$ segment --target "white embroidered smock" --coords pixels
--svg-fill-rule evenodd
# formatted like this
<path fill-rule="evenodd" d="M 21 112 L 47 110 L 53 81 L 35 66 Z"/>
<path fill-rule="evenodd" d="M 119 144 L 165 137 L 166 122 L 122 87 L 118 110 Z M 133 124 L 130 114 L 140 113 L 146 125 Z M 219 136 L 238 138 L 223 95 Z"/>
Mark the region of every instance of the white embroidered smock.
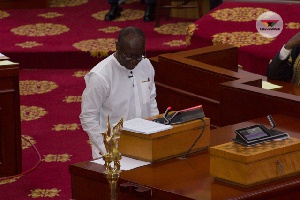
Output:
<path fill-rule="evenodd" d="M 104 153 L 106 152 L 103 141 L 102 132 L 106 131 L 107 127 L 107 117 L 109 116 L 111 125 L 118 123 L 121 118 L 127 120 L 139 117 L 142 118 L 146 118 L 157 115 L 159 114 L 156 101 L 156 90 L 154 80 L 154 71 L 153 67 L 148 59 L 143 59 L 133 70 L 129 70 L 119 64 L 116 58 L 112 55 L 111 55 L 99 63 L 84 77 L 86 85 L 86 87 L 82 95 L 82 108 L 80 116 L 81 123 L 83 130 L 87 132 L 92 145 L 92 155 L 94 159 L 100 157 L 99 152 Z"/>

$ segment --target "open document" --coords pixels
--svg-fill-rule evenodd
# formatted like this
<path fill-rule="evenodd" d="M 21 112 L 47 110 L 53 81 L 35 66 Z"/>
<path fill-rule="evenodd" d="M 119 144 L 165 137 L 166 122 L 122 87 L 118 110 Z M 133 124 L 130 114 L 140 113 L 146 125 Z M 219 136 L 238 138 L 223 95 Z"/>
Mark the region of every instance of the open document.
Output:
<path fill-rule="evenodd" d="M 170 125 L 166 125 L 151 121 L 140 118 L 137 118 L 129 120 L 123 122 L 123 130 L 129 131 L 137 133 L 148 134 L 164 131 L 172 128 L 172 126 Z"/>
<path fill-rule="evenodd" d="M 138 160 L 131 158 L 123 156 L 122 155 L 122 159 L 120 161 L 121 170 L 129 170 L 146 165 L 150 164 L 150 162 L 146 162 L 144 161 Z M 103 165 L 105 165 L 104 159 L 100 158 L 99 159 L 91 161 L 92 162 Z"/>

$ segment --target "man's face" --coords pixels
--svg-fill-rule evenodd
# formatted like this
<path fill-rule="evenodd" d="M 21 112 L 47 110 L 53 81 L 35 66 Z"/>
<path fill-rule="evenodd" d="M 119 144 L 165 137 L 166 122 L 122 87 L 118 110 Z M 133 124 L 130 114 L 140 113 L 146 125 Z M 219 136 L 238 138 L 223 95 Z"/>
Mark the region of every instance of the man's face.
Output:
<path fill-rule="evenodd" d="M 117 48 L 117 58 L 120 64 L 129 70 L 133 70 L 143 58 L 143 57 L 145 53 L 145 42 L 144 38 L 138 37 L 133 38 L 133 37 L 128 36 L 126 39 L 126 42 L 122 43 L 122 44 L 117 42 L 116 44 Z"/>

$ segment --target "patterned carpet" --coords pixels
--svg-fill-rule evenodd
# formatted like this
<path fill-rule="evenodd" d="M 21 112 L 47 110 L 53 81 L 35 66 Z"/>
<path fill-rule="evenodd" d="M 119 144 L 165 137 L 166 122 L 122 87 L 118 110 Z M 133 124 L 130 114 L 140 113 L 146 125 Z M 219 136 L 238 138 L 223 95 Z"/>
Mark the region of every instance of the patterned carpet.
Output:
<path fill-rule="evenodd" d="M 92 0 L 52 0 L 49 8 L 43 9 L 14 9 L 0 10 L 0 30 L 2 39 L 0 43 L 0 52 L 9 57 L 11 61 L 20 63 L 21 134 L 26 140 L 22 138 L 23 174 L 19 176 L 0 180 L 0 199 L 10 200 L 23 199 L 59 199 L 66 200 L 71 199 L 71 182 L 68 168 L 70 164 L 76 163 L 92 159 L 89 140 L 87 134 L 82 130 L 79 120 L 81 96 L 85 86 L 83 77 L 93 66 L 115 50 L 115 41 L 120 29 L 130 25 L 140 27 L 146 34 L 146 44 L 147 58 L 163 53 L 187 49 L 185 38 L 187 25 L 194 20 L 173 18 L 167 21 L 162 17 L 160 28 L 155 28 L 155 22 L 146 23 L 142 21 L 145 5 L 138 1 L 127 1 L 123 8 L 122 17 L 112 22 L 103 21 L 104 15 L 108 12 L 109 6 L 106 1 Z"/>
<path fill-rule="evenodd" d="M 71 199 L 71 181 L 68 169 L 69 165 L 75 163 L 92 159 L 91 154 L 90 145 L 87 134 L 81 128 L 78 116 L 80 112 L 81 95 L 85 86 L 83 77 L 87 71 L 74 69 L 51 69 L 47 70 L 31 69 L 29 70 L 21 70 L 20 77 L 21 113 L 21 123 L 22 137 L 28 139 L 22 139 L 23 171 L 24 174 L 15 178 L 4 179 L 0 180 L 0 199 L 6 200 L 33 199 L 61 199 L 66 200 Z M 39 164 L 39 154 L 41 158 L 41 162 Z M 29 140 L 34 146 L 30 144 L 27 140 Z M 34 168 L 38 163 L 38 167 Z M 35 146 L 37 151 L 33 147 Z"/>
<path fill-rule="evenodd" d="M 138 0 L 127 0 L 126 4 L 122 5 L 123 9 L 121 17 L 111 22 L 103 21 L 104 17 L 111 6 L 104 0 L 76 0 L 72 1 L 64 0 L 50 0 L 50 7 L 43 9 L 14 9 L 0 10 L 0 30 L 2 39 L 0 45 L 1 53 L 11 58 L 12 61 L 20 63 L 22 68 L 40 69 L 45 68 L 51 69 L 56 68 L 85 68 L 89 69 L 108 55 L 115 51 L 115 41 L 120 30 L 125 27 L 134 25 L 140 28 L 145 32 L 146 38 L 146 49 L 147 57 L 152 57 L 164 53 L 187 49 L 185 39 L 187 25 L 196 20 L 172 17 L 167 21 L 162 10 L 161 26 L 155 29 L 155 21 L 146 23 L 142 21 L 144 13 L 145 5 Z"/>

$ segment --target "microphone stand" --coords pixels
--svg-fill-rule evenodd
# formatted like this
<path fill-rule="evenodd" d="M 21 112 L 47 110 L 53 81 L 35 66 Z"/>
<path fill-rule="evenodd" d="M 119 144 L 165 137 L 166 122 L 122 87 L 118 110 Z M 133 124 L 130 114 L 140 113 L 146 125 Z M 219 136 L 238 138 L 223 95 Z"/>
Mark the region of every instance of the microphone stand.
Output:
<path fill-rule="evenodd" d="M 192 149 L 201 137 L 203 134 L 204 130 L 206 126 L 206 123 L 204 119 L 202 118 L 199 119 L 203 122 L 203 124 L 201 132 L 197 138 L 189 149 L 185 154 L 184 156 L 178 158 L 181 159 L 186 159 L 188 155 Z"/>

